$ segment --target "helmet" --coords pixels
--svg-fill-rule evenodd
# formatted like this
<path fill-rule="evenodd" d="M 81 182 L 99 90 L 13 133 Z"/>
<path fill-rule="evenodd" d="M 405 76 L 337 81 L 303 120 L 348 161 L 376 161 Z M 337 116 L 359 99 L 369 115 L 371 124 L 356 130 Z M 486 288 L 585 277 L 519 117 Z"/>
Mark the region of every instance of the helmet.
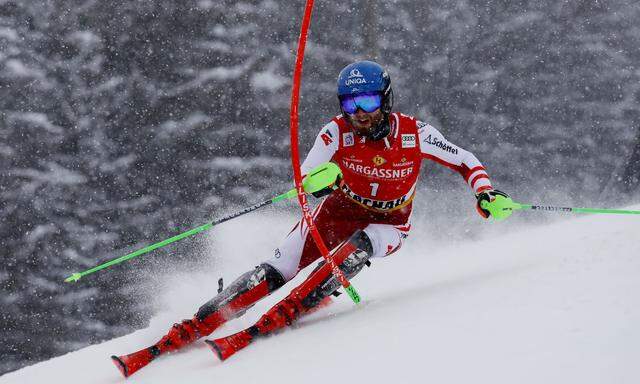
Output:
<path fill-rule="evenodd" d="M 376 92 L 382 96 L 382 100 L 380 109 L 383 114 L 383 119 L 376 127 L 372 127 L 367 136 L 373 140 L 378 140 L 386 137 L 390 130 L 388 119 L 393 103 L 393 93 L 390 78 L 387 72 L 377 63 L 370 61 L 359 61 L 348 65 L 339 73 L 337 84 L 337 94 L 339 99 L 343 96 L 353 95 Z M 346 116 L 341 104 L 341 113 Z"/>

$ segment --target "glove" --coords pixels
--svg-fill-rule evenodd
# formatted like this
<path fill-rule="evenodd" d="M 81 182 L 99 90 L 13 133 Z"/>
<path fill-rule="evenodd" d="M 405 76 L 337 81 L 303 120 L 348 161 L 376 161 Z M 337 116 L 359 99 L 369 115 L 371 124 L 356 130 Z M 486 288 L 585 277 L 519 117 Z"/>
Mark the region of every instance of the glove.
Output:
<path fill-rule="evenodd" d="M 335 190 L 338 189 L 342 180 L 340 176 L 341 175 L 338 175 L 334 183 L 331 185 L 317 191 L 310 193 L 316 198 L 321 198 L 326 196 L 330 194 Z"/>
<path fill-rule="evenodd" d="M 513 212 L 512 208 L 508 204 L 513 202 L 507 193 L 497 190 L 491 189 L 480 192 L 476 196 L 477 201 L 476 208 L 479 214 L 485 219 L 491 217 L 493 212 L 493 217 L 497 220 L 502 220 L 508 218 Z M 495 208 L 491 207 L 486 207 L 489 209 L 482 208 L 482 202 L 487 201 L 491 205 L 496 205 Z"/>
<path fill-rule="evenodd" d="M 342 180 L 342 172 L 336 163 L 328 162 L 319 165 L 313 169 L 302 180 L 303 188 L 307 193 L 311 193 L 314 197 L 319 198 L 323 197 L 331 193 L 336 189 L 338 189 Z"/>

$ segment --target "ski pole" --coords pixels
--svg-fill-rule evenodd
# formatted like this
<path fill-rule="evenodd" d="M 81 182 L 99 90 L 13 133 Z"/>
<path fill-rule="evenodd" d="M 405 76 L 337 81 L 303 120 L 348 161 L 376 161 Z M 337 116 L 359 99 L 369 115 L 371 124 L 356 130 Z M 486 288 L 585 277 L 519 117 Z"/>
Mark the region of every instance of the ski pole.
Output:
<path fill-rule="evenodd" d="M 120 263 L 134 258 L 183 239 L 196 234 L 207 230 L 216 225 L 256 210 L 281 200 L 286 199 L 291 191 L 272 199 L 264 201 L 229 215 L 217 220 L 197 227 L 184 232 L 172 237 L 148 246 L 112 260 L 82 272 L 74 273 L 64 280 L 66 282 L 75 282 L 85 276 Z"/>
<path fill-rule="evenodd" d="M 189 230 L 172 237 L 148 246 L 81 272 L 74 273 L 64 280 L 66 282 L 75 282 L 85 276 L 120 263 L 134 258 L 201 232 L 205 231 L 214 226 L 246 214 L 257 210 L 268 205 L 293 198 L 297 196 L 297 190 L 294 188 L 285 193 L 242 210 L 228 215 L 216 220 Z M 310 171 L 306 178 L 304 184 L 304 190 L 308 193 L 312 193 L 332 185 L 341 172 L 338 166 L 333 163 L 324 163 Z"/>
<path fill-rule="evenodd" d="M 615 214 L 636 214 L 640 215 L 640 210 L 627 210 L 613 209 L 591 208 L 562 207 L 554 206 L 545 206 L 541 205 L 523 204 L 515 202 L 509 198 L 497 195 L 495 200 L 491 202 L 485 201 L 481 201 L 481 207 L 490 211 L 491 214 L 495 219 L 500 220 L 510 216 L 511 212 L 515 210 L 528 210 L 552 212 L 575 213 Z"/>
<path fill-rule="evenodd" d="M 640 210 L 627 210 L 611 209 L 589 208 L 566 207 L 548 206 L 535 205 L 523 204 L 519 204 L 519 207 L 514 209 L 526 210 L 543 211 L 562 212 L 585 213 L 608 214 L 640 214 Z"/>

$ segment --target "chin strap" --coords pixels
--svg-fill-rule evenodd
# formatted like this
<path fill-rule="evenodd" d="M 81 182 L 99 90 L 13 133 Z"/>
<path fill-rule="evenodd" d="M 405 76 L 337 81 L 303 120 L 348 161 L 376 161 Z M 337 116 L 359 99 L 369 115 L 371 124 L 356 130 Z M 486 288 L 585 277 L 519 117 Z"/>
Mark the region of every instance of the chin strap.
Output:
<path fill-rule="evenodd" d="M 389 114 L 383 113 L 383 118 L 379 124 L 374 128 L 373 127 L 373 132 L 366 135 L 364 135 L 368 139 L 373 141 L 377 141 L 385 138 L 390 134 L 391 128 L 389 122 Z M 359 134 L 356 129 L 352 128 L 354 132 L 357 136 L 363 136 L 363 135 Z M 349 123 L 352 124 L 348 118 Z M 344 113 L 343 116 L 347 116 Z"/>
<path fill-rule="evenodd" d="M 381 122 L 375 127 L 373 132 L 367 136 L 372 140 L 377 141 L 387 137 L 390 132 L 389 118 L 388 114 L 384 114 Z"/>

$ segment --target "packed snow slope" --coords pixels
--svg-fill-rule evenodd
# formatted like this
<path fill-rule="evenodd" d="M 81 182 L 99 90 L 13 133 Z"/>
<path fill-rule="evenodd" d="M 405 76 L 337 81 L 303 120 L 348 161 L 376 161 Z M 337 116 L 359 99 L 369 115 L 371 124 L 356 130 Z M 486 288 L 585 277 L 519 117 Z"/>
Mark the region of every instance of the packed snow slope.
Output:
<path fill-rule="evenodd" d="M 577 217 L 542 226 L 525 227 L 498 237 L 500 225 L 509 228 L 509 223 L 486 223 L 489 235 L 477 240 L 449 244 L 421 233 L 417 224 L 401 252 L 383 260 L 377 260 L 352 281 L 365 301 L 357 307 L 343 294 L 332 304 L 277 335 L 259 340 L 222 364 L 201 341 L 182 352 L 159 359 L 127 380 L 131 383 L 342 383 L 618 383 L 640 383 L 640 216 L 597 215 Z M 273 249 L 292 222 L 267 214 L 230 222 L 211 233 L 213 257 L 206 273 L 174 276 L 165 288 L 157 303 L 160 310 L 147 329 L 4 375 L 0 383 L 120 383 L 125 381 L 109 359 L 110 354 L 126 354 L 156 341 L 174 321 L 188 317 L 216 291 L 217 277 L 223 272 L 228 280 L 257 263 Z M 243 317 L 218 330 L 213 336 L 222 336 L 250 325 L 292 287 L 292 283 L 256 306 Z M 237 235 L 259 226 L 269 230 L 252 233 L 250 241 Z"/>

